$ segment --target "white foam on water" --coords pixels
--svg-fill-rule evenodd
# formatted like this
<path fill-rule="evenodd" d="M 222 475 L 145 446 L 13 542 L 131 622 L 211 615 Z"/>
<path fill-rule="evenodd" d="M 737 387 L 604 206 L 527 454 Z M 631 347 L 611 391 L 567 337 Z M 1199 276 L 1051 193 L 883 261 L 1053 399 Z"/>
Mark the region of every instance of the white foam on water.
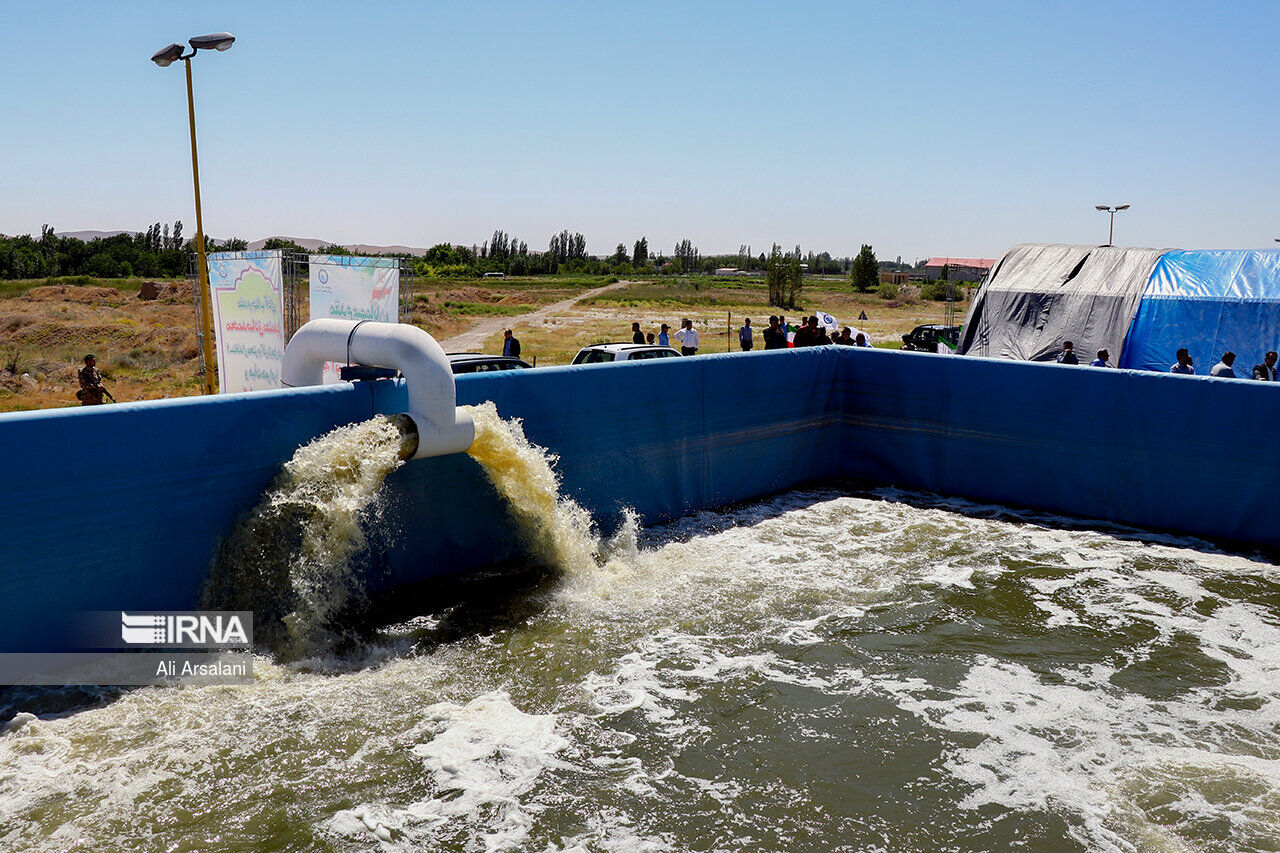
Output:
<path fill-rule="evenodd" d="M 564 764 L 555 757 L 570 744 L 557 730 L 556 716 L 522 713 L 504 692 L 484 694 L 464 704 L 442 702 L 424 708 L 425 720 L 400 738 L 416 742 L 408 750 L 419 759 L 430 779 L 431 795 L 404 808 L 392 809 L 373 803 L 338 812 L 328 824 L 331 831 L 344 836 L 370 834 L 382 841 L 395 841 L 406 849 L 418 849 L 420 844 L 448 838 L 468 847 L 477 842 L 489 851 L 521 849 L 540 806 L 525 801 L 546 769 Z"/>
<path fill-rule="evenodd" d="M 697 516 L 664 529 L 666 544 L 638 555 L 632 573 L 606 595 L 579 586 L 579 606 L 644 613 L 656 609 L 680 614 L 680 628 L 641 638 L 612 671 L 593 673 L 581 683 L 601 715 L 624 715 L 634 710 L 678 743 L 697 733 L 688 709 L 700 700 L 702 683 L 719 685 L 745 673 L 776 683 L 800 684 L 831 692 L 880 692 L 940 731 L 984 737 L 981 745 L 951 753 L 946 770 L 971 788 L 962 805 L 1067 813 L 1077 842 L 1090 849 L 1183 849 L 1204 821 L 1230 821 L 1230 835 L 1251 840 L 1239 849 L 1271 849 L 1269 838 L 1280 844 L 1280 822 L 1266 804 L 1280 802 L 1280 745 L 1272 745 L 1280 724 L 1280 628 L 1256 605 L 1218 602 L 1209 616 L 1195 607 L 1218 598 L 1203 587 L 1202 578 L 1233 570 L 1275 577 L 1272 565 L 1169 537 L 1156 545 L 1095 530 L 1030 526 L 1011 510 L 994 519 L 954 515 L 938 526 L 934 510 L 845 497 L 794 510 L 784 508 L 795 496 L 779 499 L 784 511 L 749 526 L 723 528 Z M 1184 695 L 1154 699 L 1110 684 L 1118 668 L 1095 663 L 1042 675 L 1020 664 L 980 658 L 952 693 L 920 678 L 886 679 L 853 666 L 820 677 L 767 653 L 726 655 L 748 632 L 801 646 L 825 642 L 833 626 L 857 619 L 913 590 L 939 586 L 974 590 L 974 578 L 995 579 L 1012 571 L 1006 555 L 1055 575 L 1020 574 L 1021 584 L 1050 629 L 1086 628 L 1106 632 L 1141 625 L 1156 635 L 1136 649 L 1118 652 L 1124 664 L 1182 637 L 1194 638 L 1195 648 L 1230 671 L 1230 684 L 1192 689 Z M 1247 802 L 1222 810 L 1194 791 L 1162 809 L 1170 827 L 1159 825 L 1134 791 L 1165 785 L 1168 761 L 1259 793 Z M 955 561 L 896 560 L 897 544 L 931 534 L 966 540 Z M 716 635 L 718 588 L 740 592 L 734 614 L 739 634 Z M 796 596 L 825 613 L 791 621 L 773 617 L 791 612 Z M 1241 709 L 1213 707 L 1223 697 L 1261 704 Z M 845 519 L 873 514 L 867 524 L 847 526 Z M 837 553 L 849 558 L 834 573 L 828 570 Z M 687 541 L 703 525 L 713 531 Z"/>
<path fill-rule="evenodd" d="M 549 523 L 523 520 L 531 551 L 567 571 L 540 614 L 415 656 L 404 643 L 368 650 L 362 662 L 314 657 L 301 666 L 256 660 L 254 684 L 245 687 L 134 691 L 103 707 L 60 718 L 28 720 L 0 739 L 0 849 L 125 849 L 142 837 L 144 849 L 285 845 L 267 829 L 281 801 L 330 849 L 679 850 L 694 846 L 677 817 L 708 808 L 723 818 L 720 846 L 767 847 L 769 796 L 793 797 L 802 843 L 833 848 L 850 843 L 836 804 L 817 809 L 804 787 L 782 790 L 778 778 L 737 777 L 702 769 L 694 755 L 730 750 L 723 715 L 781 691 L 827 700 L 793 708 L 795 718 L 742 732 L 742 742 L 786 751 L 791 739 L 835 737 L 831 713 L 858 713 L 861 701 L 892 709 L 937 740 L 937 762 L 909 768 L 912 777 L 955 796 L 928 817 L 938 825 L 985 827 L 1001 813 L 1062 814 L 1077 848 L 1125 851 L 1197 849 L 1226 836 L 1222 849 L 1265 850 L 1280 845 L 1280 624 L 1263 606 L 1214 593 L 1228 574 L 1274 579 L 1275 567 L 1166 536 L 1150 545 L 1128 532 L 1045 527 L 1041 516 L 882 489 L 870 497 L 801 491 L 722 514 L 704 512 L 657 530 L 641 531 L 634 517 L 603 545 L 571 508 Z M 1079 658 L 1057 663 L 1004 658 L 971 642 L 935 652 L 858 651 L 858 637 L 913 637 L 939 623 L 976 632 L 964 607 L 1004 596 L 1045 617 L 1036 627 L 1079 638 Z M 1139 682 L 1153 654 L 1185 646 L 1218 675 L 1214 683 L 1147 695 Z M 511 471 L 527 465 L 548 488 L 555 470 L 537 465 L 536 449 L 508 430 L 494 440 Z M 821 786 L 839 786 L 838 771 L 820 763 L 804 770 Z M 173 818 L 174 808 L 204 802 L 204 814 Z M 861 849 L 877 849 L 882 837 L 868 832 Z M 535 504 L 553 515 L 565 504 Z"/>

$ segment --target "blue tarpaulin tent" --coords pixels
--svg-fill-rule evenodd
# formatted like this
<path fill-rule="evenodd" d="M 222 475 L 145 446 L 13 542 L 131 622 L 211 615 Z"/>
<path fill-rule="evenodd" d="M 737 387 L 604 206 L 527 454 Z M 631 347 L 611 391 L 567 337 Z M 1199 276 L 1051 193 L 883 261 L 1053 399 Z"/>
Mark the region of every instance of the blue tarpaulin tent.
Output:
<path fill-rule="evenodd" d="M 1188 347 L 1198 373 L 1204 374 L 1227 350 L 1237 353 L 1236 374 L 1248 377 L 1251 366 L 1261 361 L 1266 350 L 1280 349 L 1280 251 L 1272 250 L 1167 251 L 1156 264 L 1131 327 L 1119 366 L 1128 368 L 1167 371 L 1178 348 Z"/>
<path fill-rule="evenodd" d="M 1165 372 L 1174 361 L 1177 348 L 1188 347 L 1199 374 L 1204 374 L 1228 350 L 1237 353 L 1236 374 L 1246 377 L 1267 351 L 1280 348 L 1280 250 L 1161 250 L 1023 243 L 1005 253 L 972 303 L 961 338 L 960 354 L 1024 360 L 1053 360 L 1065 340 L 1073 340 L 1083 362 L 1097 349 L 1107 348 L 1116 367 Z"/>

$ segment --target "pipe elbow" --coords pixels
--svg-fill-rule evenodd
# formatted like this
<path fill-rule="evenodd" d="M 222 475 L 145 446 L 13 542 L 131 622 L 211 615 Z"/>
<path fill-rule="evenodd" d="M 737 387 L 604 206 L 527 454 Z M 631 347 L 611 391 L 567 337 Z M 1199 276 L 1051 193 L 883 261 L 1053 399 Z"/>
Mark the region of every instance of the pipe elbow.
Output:
<path fill-rule="evenodd" d="M 470 413 L 455 407 L 453 419 L 447 423 L 436 422 L 422 412 L 411 410 L 406 414 L 412 420 L 417 436 L 417 443 L 414 452 L 407 458 L 416 459 L 466 452 L 475 441 L 475 426 Z"/>
<path fill-rule="evenodd" d="M 443 349 L 426 331 L 411 325 L 323 318 L 307 322 L 295 333 L 286 348 L 281 376 L 284 384 L 293 387 L 321 384 L 323 377 L 323 364 L 329 361 L 398 369 L 404 377 L 408 394 L 408 413 L 417 436 L 417 447 L 410 459 L 465 452 L 474 441 L 474 424 L 469 413 L 458 409 L 453 373 Z"/>

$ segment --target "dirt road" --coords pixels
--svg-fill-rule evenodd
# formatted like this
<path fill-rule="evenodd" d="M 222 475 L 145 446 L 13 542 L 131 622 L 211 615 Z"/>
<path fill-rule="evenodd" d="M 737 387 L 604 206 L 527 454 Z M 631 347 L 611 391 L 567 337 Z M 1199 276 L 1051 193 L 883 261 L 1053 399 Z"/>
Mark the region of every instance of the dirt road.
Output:
<path fill-rule="evenodd" d="M 634 283 L 629 281 L 620 281 L 615 283 L 589 290 L 565 300 L 547 305 L 533 312 L 512 316 L 491 317 L 480 320 L 467 331 L 439 342 L 446 352 L 470 352 L 479 351 L 485 340 L 507 328 L 513 328 L 515 324 L 521 324 L 548 319 L 570 308 L 579 301 Z"/>

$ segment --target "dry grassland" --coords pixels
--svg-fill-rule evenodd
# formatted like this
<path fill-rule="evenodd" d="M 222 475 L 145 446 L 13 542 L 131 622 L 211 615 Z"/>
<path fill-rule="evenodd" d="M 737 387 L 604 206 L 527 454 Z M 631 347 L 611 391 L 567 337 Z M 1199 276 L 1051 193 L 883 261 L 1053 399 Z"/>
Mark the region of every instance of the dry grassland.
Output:
<path fill-rule="evenodd" d="M 107 387 L 119 402 L 189 395 L 200 393 L 198 327 L 190 282 L 161 282 L 161 298 L 149 301 L 137 297 L 138 283 L 15 287 L 0 296 L 0 412 L 76 405 L 77 371 L 86 353 L 95 353 Z M 597 277 L 458 282 L 423 280 L 413 283 L 411 320 L 441 340 L 466 330 L 479 319 L 507 315 L 522 342 L 524 358 L 542 365 L 568 363 L 579 348 L 593 343 L 630 340 L 633 320 L 655 333 L 664 321 L 674 330 L 684 316 L 693 319 L 702 337 L 702 352 L 723 352 L 736 347 L 736 330 L 746 316 L 761 329 L 770 313 L 763 282 L 757 279 L 722 282 L 704 279 L 696 289 L 690 282 L 661 281 L 630 284 L 584 301 L 559 316 L 523 323 L 520 317 L 546 305 L 578 295 L 605 282 Z M 899 336 L 919 324 L 943 321 L 944 305 L 914 299 L 910 288 L 902 288 L 903 299 L 891 301 L 850 292 L 846 283 L 815 280 L 806 281 L 801 308 L 787 314 L 791 320 L 816 309 L 832 313 L 841 323 L 864 329 L 877 345 L 897 347 Z M 501 352 L 501 333 L 486 340 L 483 351 Z M 868 320 L 855 320 L 865 310 Z M 302 317 L 307 317 L 304 295 Z"/>
<path fill-rule="evenodd" d="M 568 364 L 580 348 L 594 343 L 631 341 L 631 322 L 640 322 L 643 331 L 657 333 L 661 324 L 666 322 L 673 333 L 683 318 L 692 319 L 701 336 L 701 353 L 737 351 L 737 330 L 747 317 L 758 330 L 768 325 L 768 316 L 780 311 L 767 305 L 767 292 L 762 281 L 751 280 L 727 286 L 703 285 L 698 288 L 677 283 L 637 283 L 582 302 L 561 316 L 526 324 L 515 318 L 511 325 L 522 345 L 522 357 L 541 365 Z M 790 322 L 798 322 L 802 316 L 818 309 L 834 315 L 841 324 L 864 330 L 875 345 L 896 348 L 901 345 L 900 336 L 920 324 L 944 322 L 945 304 L 918 300 L 918 291 L 903 286 L 899 300 L 886 301 L 873 294 L 851 293 L 847 284 L 818 281 L 806 284 L 800 308 L 784 313 Z M 503 339 L 499 333 L 485 341 L 483 352 L 500 353 Z M 868 320 L 857 319 L 864 310 Z M 757 331 L 757 347 L 763 346 Z"/>

